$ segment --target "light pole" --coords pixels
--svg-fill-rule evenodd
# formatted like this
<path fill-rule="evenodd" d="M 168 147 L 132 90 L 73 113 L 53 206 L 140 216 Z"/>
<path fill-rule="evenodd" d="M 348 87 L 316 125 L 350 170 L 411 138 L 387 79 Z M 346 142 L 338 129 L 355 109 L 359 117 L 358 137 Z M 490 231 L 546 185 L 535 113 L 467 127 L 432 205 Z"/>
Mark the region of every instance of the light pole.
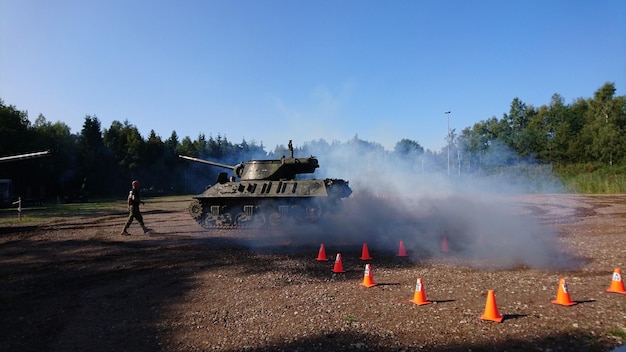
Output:
<path fill-rule="evenodd" d="M 448 177 L 450 174 L 450 134 L 449 117 L 451 113 L 451 111 L 446 111 L 445 113 L 447 116 L 447 139 L 448 143 L 447 144 L 447 171 Z"/>

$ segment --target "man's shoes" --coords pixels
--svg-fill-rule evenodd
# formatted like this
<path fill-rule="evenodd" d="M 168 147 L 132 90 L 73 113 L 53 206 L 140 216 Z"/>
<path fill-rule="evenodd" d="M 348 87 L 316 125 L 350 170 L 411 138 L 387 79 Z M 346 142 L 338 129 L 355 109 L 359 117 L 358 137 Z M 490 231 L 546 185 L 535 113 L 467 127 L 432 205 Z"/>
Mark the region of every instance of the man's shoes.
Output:
<path fill-rule="evenodd" d="M 152 232 L 152 229 L 146 227 L 146 228 L 143 229 L 144 233 L 144 234 L 148 234 L 148 233 Z"/>
<path fill-rule="evenodd" d="M 123 230 L 121 233 L 122 236 L 130 236 L 130 232 L 129 234 L 126 230 Z"/>

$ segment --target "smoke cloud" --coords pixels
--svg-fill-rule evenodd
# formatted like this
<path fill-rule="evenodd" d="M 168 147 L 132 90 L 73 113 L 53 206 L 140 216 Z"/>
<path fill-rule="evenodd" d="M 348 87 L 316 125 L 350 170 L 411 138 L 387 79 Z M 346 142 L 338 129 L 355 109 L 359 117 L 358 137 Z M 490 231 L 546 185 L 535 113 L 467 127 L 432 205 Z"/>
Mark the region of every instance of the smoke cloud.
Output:
<path fill-rule="evenodd" d="M 314 225 L 300 227 L 290 237 L 292 245 L 321 243 L 340 245 L 368 243 L 369 247 L 391 252 L 397 251 L 399 240 L 403 241 L 412 258 L 417 260 L 438 257 L 459 260 L 465 265 L 479 268 L 502 269 L 517 267 L 552 269 L 572 268 L 575 264 L 574 258 L 563 251 L 554 230 L 524 209 L 514 195 L 541 190 L 545 193 L 564 192 L 551 173 L 535 165 L 540 172 L 534 172 L 532 179 L 512 168 L 504 174 L 482 176 L 458 174 L 456 168 L 449 176 L 447 170 L 429 170 L 424 166 L 435 164 L 421 156 L 397 158 L 392 153 L 361 148 L 357 145 L 348 143 L 318 150 L 311 144 L 302 149 L 319 158 L 320 166 L 313 178 L 341 178 L 349 181 L 354 194 L 343 201 L 343 211 Z"/>

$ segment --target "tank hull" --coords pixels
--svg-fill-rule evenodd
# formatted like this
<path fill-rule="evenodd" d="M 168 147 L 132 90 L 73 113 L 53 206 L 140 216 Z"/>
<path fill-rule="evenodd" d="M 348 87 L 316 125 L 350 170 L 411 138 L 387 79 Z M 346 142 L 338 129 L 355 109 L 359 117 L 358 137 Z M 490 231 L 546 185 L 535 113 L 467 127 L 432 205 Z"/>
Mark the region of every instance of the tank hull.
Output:
<path fill-rule="evenodd" d="M 326 216 L 338 213 L 341 208 L 341 199 L 350 195 L 351 191 L 346 181 L 339 179 L 311 179 L 309 180 L 292 180 L 272 181 L 262 180 L 218 183 L 208 188 L 199 195 L 195 196 L 189 207 L 189 214 L 203 227 L 209 229 L 220 228 L 276 227 L 288 224 L 300 224 L 316 222 Z"/>

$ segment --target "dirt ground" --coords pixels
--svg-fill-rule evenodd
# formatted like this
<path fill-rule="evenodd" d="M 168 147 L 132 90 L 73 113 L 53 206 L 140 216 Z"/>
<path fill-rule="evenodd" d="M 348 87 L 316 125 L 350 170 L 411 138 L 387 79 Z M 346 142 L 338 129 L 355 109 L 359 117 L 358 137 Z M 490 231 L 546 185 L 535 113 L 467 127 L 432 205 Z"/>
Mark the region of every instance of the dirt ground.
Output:
<path fill-rule="evenodd" d="M 566 256 L 565 265 L 510 265 L 500 268 L 495 260 L 503 247 L 507 256 L 524 255 L 523 244 L 503 235 L 500 247 L 490 247 L 485 266 L 476 263 L 480 258 L 463 255 L 466 243 L 451 236 L 448 249 L 440 236 L 391 237 L 386 247 L 379 240 L 367 243 L 372 260 L 360 260 L 366 236 L 348 241 L 311 236 L 303 240 L 258 230 L 230 233 L 223 231 L 208 233 L 187 215 L 187 201 L 166 198 L 150 200 L 143 210 L 146 223 L 157 232 L 143 236 L 137 224 L 131 225 L 132 236 L 123 237 L 119 234 L 126 215 L 123 200 L 118 211 L 33 224 L 16 222 L 0 227 L 0 351 L 320 351 L 343 350 L 385 351 L 607 351 L 626 343 L 626 295 L 607 293 L 615 267 L 626 271 L 626 195 L 589 196 L 579 195 L 512 195 L 512 208 L 555 232 L 553 257 Z M 494 289 L 498 310 L 505 320 L 499 323 L 479 319 L 485 311 L 487 291 Z M 556 298 L 559 279 L 565 277 L 574 306 L 563 306 L 550 303 Z M 417 277 L 422 278 L 425 296 L 435 303 L 419 306 L 412 303 Z M 373 280 L 380 285 L 368 288 L 362 286 L 365 263 L 371 264 Z M 415 242 L 436 240 L 441 249 L 438 253 L 421 251 Z M 340 252 L 345 273 L 333 273 L 335 254 Z M 409 257 L 398 257 L 399 239 L 406 243 Z M 329 261 L 316 260 L 323 239 Z"/>

